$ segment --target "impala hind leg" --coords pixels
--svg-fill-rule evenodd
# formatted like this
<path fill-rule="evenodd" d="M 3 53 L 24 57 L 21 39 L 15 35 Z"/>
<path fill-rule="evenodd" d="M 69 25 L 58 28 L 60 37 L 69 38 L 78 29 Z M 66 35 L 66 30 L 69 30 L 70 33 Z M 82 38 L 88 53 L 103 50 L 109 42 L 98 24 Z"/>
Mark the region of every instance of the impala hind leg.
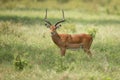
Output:
<path fill-rule="evenodd" d="M 91 39 L 88 46 L 88 48 L 89 50 L 92 44 L 93 40 L 93 39 Z"/>
<path fill-rule="evenodd" d="M 92 56 L 92 54 L 88 46 L 87 48 L 84 44 L 83 48 L 84 52 L 86 52 L 91 58 Z"/>
<path fill-rule="evenodd" d="M 86 52 L 91 58 L 92 56 L 92 54 L 90 50 L 90 47 L 92 43 L 92 39 L 91 41 L 84 41 L 83 44 L 83 48 L 84 52 Z"/>
<path fill-rule="evenodd" d="M 92 57 L 92 54 L 90 50 L 88 49 L 84 49 L 85 52 L 91 57 Z"/>
<path fill-rule="evenodd" d="M 66 48 L 60 48 L 61 54 L 61 56 L 65 56 Z"/>
<path fill-rule="evenodd" d="M 87 48 L 87 54 L 91 55 L 89 56 L 92 57 L 92 54 L 90 50 L 91 45 L 93 41 L 93 39 L 91 39 Z"/>

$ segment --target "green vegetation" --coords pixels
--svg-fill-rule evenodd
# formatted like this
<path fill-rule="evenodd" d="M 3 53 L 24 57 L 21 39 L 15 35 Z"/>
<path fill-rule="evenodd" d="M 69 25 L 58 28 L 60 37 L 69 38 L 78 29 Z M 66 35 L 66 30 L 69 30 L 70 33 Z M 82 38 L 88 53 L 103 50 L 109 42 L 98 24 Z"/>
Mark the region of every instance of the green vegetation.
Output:
<path fill-rule="evenodd" d="M 72 9 L 75 10 L 75 9 L 80 11 L 83 12 L 101 13 L 114 14 L 120 14 L 120 1 L 118 0 L 0 0 L 0 8 L 3 9 L 12 9 L 19 10 L 17 9 L 24 10 L 34 10 L 32 11 L 37 10 L 43 10 L 47 8 L 50 9 L 65 9 L 63 10 L 67 9 L 66 10 Z"/>
<path fill-rule="evenodd" d="M 23 55 L 21 59 L 21 55 L 19 54 L 17 54 L 14 59 L 14 65 L 17 71 L 18 70 L 23 70 L 28 64 L 27 60 L 23 59 L 24 57 Z M 25 54 L 26 53 L 22 54 L 25 55 Z"/>
<path fill-rule="evenodd" d="M 34 0 L 34 3 L 38 3 L 36 5 L 31 3 L 31 4 L 21 7 L 17 5 L 20 4 L 25 5 L 25 1 L 27 5 L 28 0 L 21 0 L 19 4 L 16 0 L 12 0 L 13 2 L 12 4 L 10 0 L 1 0 L 0 5 L 1 3 L 0 16 L 0 80 L 119 80 L 120 78 L 120 36 L 120 20 L 119 11 L 117 12 L 113 10 L 113 11 L 107 13 L 105 12 L 96 13 L 96 10 L 95 13 L 93 8 L 90 12 L 91 7 L 86 10 L 84 6 L 83 5 L 87 5 L 90 4 L 89 0 L 80 0 L 81 2 L 83 10 L 87 11 L 81 11 L 81 7 L 80 9 L 75 9 L 74 7 L 79 4 L 76 4 L 78 3 L 71 0 L 66 0 L 64 3 L 64 0 Z M 59 4 L 63 4 L 63 6 L 67 6 L 64 8 L 66 22 L 62 23 L 62 27 L 58 29 L 59 34 L 60 33 L 68 33 L 72 34 L 83 33 L 87 33 L 95 35 L 95 36 L 91 49 L 93 56 L 92 58 L 88 58 L 88 55 L 81 49 L 77 51 L 67 50 L 66 55 L 65 57 L 61 57 L 59 52 L 59 48 L 53 43 L 50 34 L 49 29 L 44 26 L 44 21 L 43 21 L 45 14 L 45 9 L 44 11 L 46 5 L 51 2 L 55 3 L 57 3 L 52 6 L 48 10 L 48 19 L 53 23 L 54 23 L 62 18 L 61 12 L 57 9 L 59 9 L 63 8 L 56 5 Z M 102 1 L 107 1 L 110 3 L 116 2 L 118 1 L 119 3 L 119 0 L 100 0 Z M 103 8 L 105 9 L 111 5 L 113 4 L 111 4 L 107 5 L 107 2 L 105 3 L 103 2 Z M 72 3 L 73 1 L 75 6 L 71 6 L 71 10 L 69 5 Z M 86 1 L 88 3 L 82 3 L 82 2 Z M 90 0 L 90 1 L 95 2 L 95 0 Z M 14 7 L 6 7 L 9 6 L 11 5 Z M 38 8 L 38 4 L 42 4 L 39 6 Z M 96 1 L 96 3 L 100 3 Z M 31 7 L 27 6 L 31 5 Z M 115 4 L 118 6 L 117 3 Z M 4 3 L 5 5 L 2 4 Z"/>
<path fill-rule="evenodd" d="M 91 27 L 87 29 L 88 34 L 90 34 L 94 39 L 97 32 L 97 29 L 93 27 Z"/>

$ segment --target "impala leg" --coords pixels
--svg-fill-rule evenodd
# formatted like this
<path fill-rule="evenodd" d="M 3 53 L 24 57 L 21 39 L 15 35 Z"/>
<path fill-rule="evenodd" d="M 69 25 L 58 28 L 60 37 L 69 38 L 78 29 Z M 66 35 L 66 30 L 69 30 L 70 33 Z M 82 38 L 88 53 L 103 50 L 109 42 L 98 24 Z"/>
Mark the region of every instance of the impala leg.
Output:
<path fill-rule="evenodd" d="M 92 54 L 90 50 L 91 45 L 93 41 L 93 39 L 90 40 L 87 50 L 88 48 L 88 53 L 89 53 L 91 57 L 92 55 Z"/>
<path fill-rule="evenodd" d="M 91 58 L 92 56 L 92 54 L 90 50 L 86 48 L 84 48 L 84 50 Z"/>
<path fill-rule="evenodd" d="M 91 45 L 93 41 L 93 40 L 94 39 L 90 40 L 88 47 L 89 50 L 91 46 Z"/>
<path fill-rule="evenodd" d="M 91 58 L 92 56 L 92 54 L 89 48 L 90 47 L 86 45 L 88 44 L 84 44 L 83 46 L 84 52 L 86 52 Z"/>
<path fill-rule="evenodd" d="M 91 57 L 92 57 L 92 54 L 90 50 L 87 50 L 87 54 Z"/>
<path fill-rule="evenodd" d="M 61 56 L 65 56 L 66 48 L 60 48 L 61 54 Z"/>

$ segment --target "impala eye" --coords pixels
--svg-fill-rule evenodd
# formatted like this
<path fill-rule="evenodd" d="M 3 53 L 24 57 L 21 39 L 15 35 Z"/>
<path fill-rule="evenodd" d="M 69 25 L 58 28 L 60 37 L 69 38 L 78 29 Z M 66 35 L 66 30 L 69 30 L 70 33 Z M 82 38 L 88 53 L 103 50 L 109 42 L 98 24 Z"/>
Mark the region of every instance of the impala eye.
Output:
<path fill-rule="evenodd" d="M 45 24 L 45 25 L 48 29 L 50 26 L 46 23 Z"/>
<path fill-rule="evenodd" d="M 61 24 L 60 24 L 55 27 L 59 28 L 61 27 Z"/>

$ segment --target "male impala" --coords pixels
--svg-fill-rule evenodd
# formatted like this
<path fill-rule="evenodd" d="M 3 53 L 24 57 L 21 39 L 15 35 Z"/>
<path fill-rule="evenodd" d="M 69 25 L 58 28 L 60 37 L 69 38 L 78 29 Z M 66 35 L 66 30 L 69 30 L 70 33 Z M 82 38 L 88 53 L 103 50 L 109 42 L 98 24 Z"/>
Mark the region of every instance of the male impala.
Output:
<path fill-rule="evenodd" d="M 70 34 L 58 34 L 56 30 L 61 26 L 60 23 L 65 21 L 64 16 L 64 12 L 62 9 L 63 19 L 59 21 L 54 25 L 52 25 L 50 21 L 47 20 L 47 11 L 46 9 L 46 13 L 44 21 L 47 23 L 45 24 L 49 29 L 50 27 L 51 35 L 52 39 L 55 44 L 59 47 L 61 52 L 61 56 L 65 56 L 66 49 L 76 49 L 82 47 L 86 53 L 90 56 L 92 56 L 91 52 L 90 51 L 90 47 L 92 43 L 93 39 L 91 35 L 87 34 L 76 34 L 72 35 Z"/>

